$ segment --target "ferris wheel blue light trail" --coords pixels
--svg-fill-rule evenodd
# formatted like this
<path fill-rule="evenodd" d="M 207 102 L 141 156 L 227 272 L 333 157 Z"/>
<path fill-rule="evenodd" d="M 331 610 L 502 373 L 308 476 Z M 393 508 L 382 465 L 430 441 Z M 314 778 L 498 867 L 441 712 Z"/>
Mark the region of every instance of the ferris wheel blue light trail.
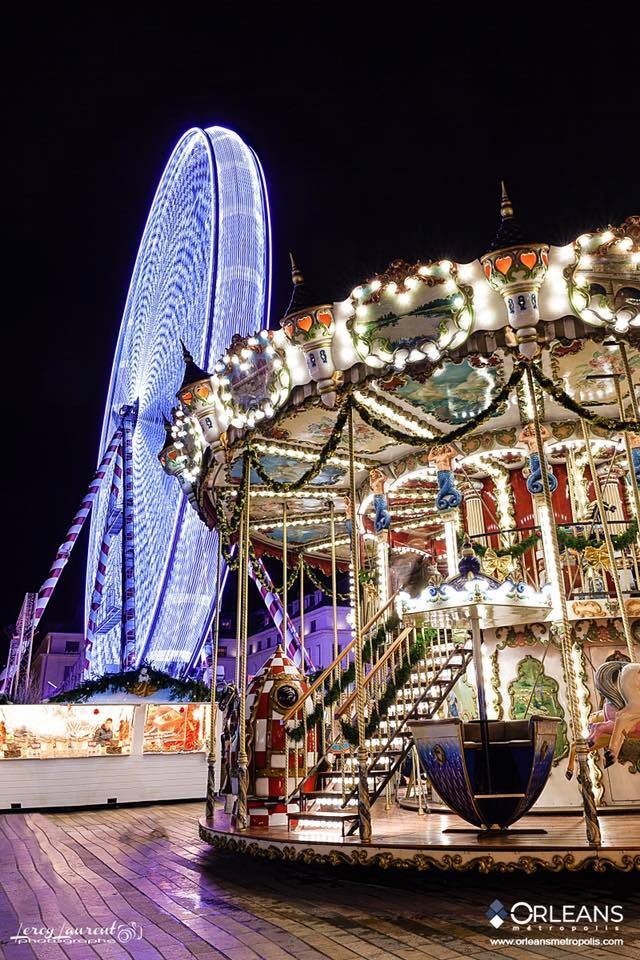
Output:
<path fill-rule="evenodd" d="M 233 131 L 215 127 L 188 130 L 177 144 L 162 175 L 143 234 L 130 285 L 116 348 L 99 449 L 106 445 L 122 408 L 138 403 L 138 417 L 132 439 L 133 531 L 135 583 L 135 653 L 132 666 L 147 658 L 158 668 L 177 674 L 187 667 L 203 644 L 210 620 L 216 581 L 217 533 L 206 528 L 187 504 L 176 484 L 158 467 L 157 452 L 162 443 L 164 406 L 182 379 L 181 337 L 203 368 L 212 367 L 233 333 L 249 334 L 267 326 L 271 285 L 271 240 L 267 194 L 262 169 L 254 152 Z M 113 537 L 105 579 L 102 605 L 93 628 L 92 674 L 118 669 L 121 661 L 123 588 L 121 563 L 123 531 Z M 104 483 L 92 512 L 86 584 L 86 611 L 88 617 L 109 503 L 110 482 Z"/>

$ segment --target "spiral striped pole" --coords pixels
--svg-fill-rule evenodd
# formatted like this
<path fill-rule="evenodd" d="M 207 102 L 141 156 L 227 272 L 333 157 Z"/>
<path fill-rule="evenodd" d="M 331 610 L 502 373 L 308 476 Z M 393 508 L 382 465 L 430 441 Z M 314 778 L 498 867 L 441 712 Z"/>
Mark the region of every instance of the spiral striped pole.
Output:
<path fill-rule="evenodd" d="M 68 561 L 69 557 L 94 503 L 108 469 L 116 454 L 120 445 L 122 430 L 119 426 L 106 450 L 87 492 L 75 516 L 64 540 L 58 549 L 56 556 L 48 575 L 38 594 L 34 616 L 34 630 L 36 629 L 42 617 L 50 598 L 54 591 L 62 572 Z"/>
<path fill-rule="evenodd" d="M 102 604 L 110 550 L 113 537 L 121 529 L 122 519 L 121 508 L 117 505 L 122 489 L 123 466 L 122 459 L 122 447 L 120 443 L 117 451 L 111 485 L 106 523 L 101 543 L 86 631 L 85 644 L 84 667 L 85 671 L 89 670 L 98 613 Z"/>
<path fill-rule="evenodd" d="M 138 406 L 137 401 L 134 405 L 123 407 L 121 411 L 122 421 L 123 485 L 123 533 L 122 537 L 123 553 L 123 575 L 122 584 L 123 608 L 121 661 L 123 670 L 131 669 L 135 666 L 136 656 L 135 574 L 134 488 L 133 465 L 133 433 L 137 417 Z"/>
<path fill-rule="evenodd" d="M 268 572 L 260 558 L 250 561 L 249 572 L 258 590 L 278 632 L 288 656 L 296 662 L 300 661 L 300 655 L 297 651 L 302 651 L 302 646 L 299 634 L 288 615 L 286 617 L 286 637 L 284 624 L 285 618 L 284 607 L 274 588 Z M 307 650 L 305 650 L 304 655 L 308 673 L 312 672 L 315 668 Z M 259 578 L 254 568 L 254 563 L 261 569 Z"/>

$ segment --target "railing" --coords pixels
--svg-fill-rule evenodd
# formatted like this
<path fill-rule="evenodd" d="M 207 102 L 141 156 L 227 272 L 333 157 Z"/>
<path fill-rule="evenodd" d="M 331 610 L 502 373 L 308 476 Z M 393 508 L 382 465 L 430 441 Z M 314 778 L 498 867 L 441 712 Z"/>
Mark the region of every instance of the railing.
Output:
<path fill-rule="evenodd" d="M 297 714 L 309 698 L 313 696 L 319 688 L 323 688 L 328 678 L 333 683 L 341 671 L 340 665 L 344 661 L 349 659 L 355 650 L 357 639 L 355 636 L 350 642 L 313 682 L 304 696 L 282 716 L 285 724 Z M 392 607 L 396 599 L 395 592 L 389 599 L 365 625 L 361 630 L 362 641 L 366 641 L 368 635 L 379 622 L 384 614 Z"/>
<path fill-rule="evenodd" d="M 402 630 L 399 635 L 383 653 L 364 678 L 363 687 L 368 700 L 371 693 L 379 693 L 386 684 L 389 674 L 394 672 L 394 667 L 404 660 L 404 653 L 409 654 L 409 635 L 415 635 L 415 627 L 409 626 Z M 335 711 L 336 720 L 344 715 L 354 703 L 358 691 L 353 690 Z"/>
<path fill-rule="evenodd" d="M 614 595 L 615 591 L 601 525 L 595 521 L 557 524 L 561 551 L 561 560 L 566 593 L 569 598 Z M 492 531 L 471 537 L 471 542 L 478 547 L 486 572 L 492 573 L 492 564 L 485 559 L 488 547 L 498 554 L 506 545 L 517 554 L 502 558 L 503 564 L 494 569 L 497 580 L 509 576 L 519 579 L 539 591 L 546 581 L 545 561 L 540 527 L 531 525 L 526 527 Z M 616 566 L 624 594 L 640 593 L 640 550 L 637 538 L 615 548 Z M 629 530 L 630 522 L 608 520 L 614 541 Z M 577 537 L 590 541 L 588 549 L 576 549 L 571 546 L 571 539 Z M 524 545 L 535 535 L 536 539 L 520 553 L 517 546 Z"/>
<path fill-rule="evenodd" d="M 320 736 L 320 748 L 317 761 L 312 769 L 305 769 L 301 777 L 295 759 L 296 783 L 294 789 L 289 792 L 288 801 L 299 792 L 305 782 L 317 772 L 339 744 L 343 744 L 344 737 L 337 718 L 346 710 L 345 704 L 354 702 L 355 692 L 353 681 L 342 693 L 345 699 L 339 698 L 328 707 L 324 707 L 325 691 L 332 688 L 343 674 L 342 663 L 347 670 L 358 638 L 354 638 L 324 671 L 314 681 L 305 695 L 283 717 L 283 722 L 308 714 L 306 704 L 310 698 L 315 708 L 321 707 L 322 717 L 317 726 Z M 394 664 L 402 644 L 406 644 L 411 628 L 406 628 L 397 638 L 387 634 L 383 643 L 372 652 L 367 664 L 370 668 L 365 677 L 365 686 L 370 690 L 375 688 L 379 691 L 385 664 Z M 382 625 L 385 614 L 392 609 L 396 598 L 395 593 L 362 628 L 361 633 L 363 644 L 372 638 Z M 287 736 L 287 770 L 289 761 L 289 752 L 298 749 Z"/>

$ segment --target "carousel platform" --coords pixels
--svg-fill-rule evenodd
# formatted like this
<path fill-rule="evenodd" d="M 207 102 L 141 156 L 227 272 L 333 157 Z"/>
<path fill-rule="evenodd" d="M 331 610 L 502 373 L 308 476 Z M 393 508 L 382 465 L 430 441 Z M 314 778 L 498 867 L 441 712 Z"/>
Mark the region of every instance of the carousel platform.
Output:
<path fill-rule="evenodd" d="M 320 830 L 288 831 L 286 827 L 254 828 L 241 832 L 233 826 L 229 815 L 217 809 L 212 819 L 201 819 L 199 827 L 200 838 L 220 850 L 274 860 L 324 865 L 451 871 L 508 872 L 519 870 L 529 873 L 544 871 L 614 870 L 628 872 L 640 869 L 640 815 L 624 813 L 601 816 L 602 846 L 596 849 L 588 845 L 581 815 L 573 813 L 524 816 L 515 829 L 504 834 L 483 835 L 453 814 L 419 814 L 399 807 L 389 812 L 373 809 L 372 814 L 373 839 L 370 844 L 362 844 L 357 836 L 341 838 Z"/>

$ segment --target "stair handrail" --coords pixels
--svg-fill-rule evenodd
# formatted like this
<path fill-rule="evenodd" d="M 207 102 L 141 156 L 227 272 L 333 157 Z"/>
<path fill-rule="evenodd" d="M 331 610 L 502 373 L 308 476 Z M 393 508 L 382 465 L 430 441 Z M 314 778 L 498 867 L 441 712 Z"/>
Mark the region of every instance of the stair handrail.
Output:
<path fill-rule="evenodd" d="M 404 727 L 409 720 L 413 719 L 419 707 L 429 694 L 430 688 L 426 687 L 420 697 L 413 703 L 411 711 L 403 718 L 399 726 L 387 740 L 384 746 L 371 760 L 367 768 L 367 776 L 397 737 L 400 729 Z M 472 656 L 472 651 L 466 646 L 469 640 L 468 636 L 462 644 L 457 645 L 455 649 L 450 652 L 445 662 L 440 665 L 431 684 L 433 684 L 444 670 L 448 669 L 451 665 L 450 661 L 455 656 L 462 653 L 463 664 L 465 671 Z M 438 703 L 434 706 L 434 710 L 438 709 L 459 677 L 454 681 L 450 683 Z M 345 798 L 343 806 L 347 804 L 356 794 L 357 788 L 354 788 Z M 381 789 L 374 792 L 371 802 L 375 802 L 381 794 Z M 401 761 L 408 751 L 404 750 L 399 760 Z M 464 654 L 468 655 L 466 665 Z M 394 764 L 394 770 L 398 765 Z"/>
<path fill-rule="evenodd" d="M 353 649 L 358 638 L 354 637 L 350 642 L 338 655 L 331 663 L 313 682 L 302 698 L 283 715 L 282 722 L 286 724 L 299 710 L 309 697 L 313 695 L 318 688 L 332 672 Z M 397 596 L 397 591 L 389 599 L 364 626 L 361 631 L 361 636 L 364 637 L 378 621 L 382 615 L 394 602 Z"/>
<path fill-rule="evenodd" d="M 415 630 L 415 626 L 409 625 L 402 630 L 398 636 L 387 649 L 365 677 L 363 687 L 366 688 L 372 679 L 387 661 L 404 642 L 411 631 Z M 354 690 L 340 706 L 336 711 L 335 715 L 336 719 L 343 715 L 343 714 L 353 702 L 358 692 Z"/>

